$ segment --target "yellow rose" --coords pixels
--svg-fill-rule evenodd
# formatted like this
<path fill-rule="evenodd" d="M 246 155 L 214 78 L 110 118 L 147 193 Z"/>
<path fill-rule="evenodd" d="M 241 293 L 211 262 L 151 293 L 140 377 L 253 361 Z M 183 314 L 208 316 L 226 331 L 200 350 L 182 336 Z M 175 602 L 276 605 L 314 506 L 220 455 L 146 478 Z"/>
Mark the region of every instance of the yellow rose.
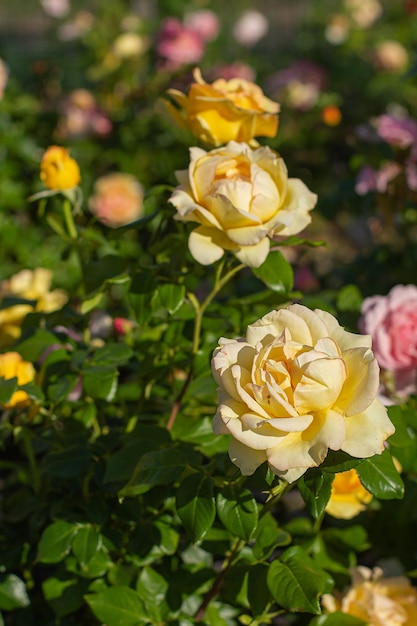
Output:
<path fill-rule="evenodd" d="M 360 513 L 372 499 L 372 494 L 365 489 L 360 481 L 355 468 L 348 471 L 336 474 L 332 486 L 331 495 L 325 511 L 332 516 L 341 519 L 351 519 Z"/>
<path fill-rule="evenodd" d="M 18 352 L 9 352 L 0 355 L 0 378 L 4 378 L 6 380 L 16 377 L 18 385 L 23 385 L 30 382 L 34 379 L 35 373 L 33 365 L 29 362 L 24 361 Z M 4 408 L 10 408 L 19 404 L 23 404 L 29 402 L 29 397 L 26 392 L 22 390 L 19 390 L 13 393 L 8 403 L 4 403 L 0 406 Z"/>
<path fill-rule="evenodd" d="M 143 188 L 133 175 L 118 173 L 113 173 L 102 177 L 97 180 L 94 186 L 94 191 L 89 200 L 89 210 L 102 222 L 106 225 L 112 228 L 116 228 L 128 224 L 137 220 L 143 215 L 143 200 L 144 192 Z"/>
<path fill-rule="evenodd" d="M 219 406 L 213 422 L 214 433 L 233 435 L 228 454 L 244 475 L 251 474 L 266 460 L 273 472 L 289 482 L 296 480 L 310 467 L 318 466 L 323 462 L 329 450 L 342 450 L 354 457 L 366 458 L 383 451 L 385 441 L 395 430 L 382 403 L 376 398 L 379 385 L 379 368 L 372 352 L 370 336 L 346 332 L 331 314 L 320 310 L 313 311 L 297 303 L 268 314 L 248 327 L 246 337 L 241 339 L 221 339 L 212 359 L 213 376 L 218 384 Z"/>
<path fill-rule="evenodd" d="M 52 190 L 60 191 L 70 189 L 76 187 L 81 180 L 79 167 L 76 161 L 70 157 L 67 149 L 57 146 L 50 146 L 45 152 L 42 158 L 41 165 L 40 177 L 45 186 Z"/>
<path fill-rule="evenodd" d="M 5 298 L 14 297 L 33 301 L 33 304 L 19 304 L 0 309 L 0 346 L 8 345 L 20 336 L 23 319 L 29 312 L 40 311 L 48 313 L 59 309 L 67 302 L 68 298 L 64 291 L 60 290 L 50 291 L 52 279 L 52 272 L 44 268 L 38 268 L 33 271 L 25 269 L 19 272 L 9 279 L 0 283 L 0 304 Z"/>
<path fill-rule="evenodd" d="M 346 593 L 334 596 L 327 594 L 322 597 L 322 602 L 326 611 L 330 613 L 341 611 L 363 620 L 370 626 L 415 626 L 417 622 L 417 591 L 406 577 L 384 578 L 382 570 L 378 568 L 370 569 L 366 567 L 360 566 L 352 570 L 352 586 Z"/>
<path fill-rule="evenodd" d="M 267 257 L 269 250 L 269 237 L 276 235 L 293 235 L 300 232 L 311 220 L 309 213 L 316 203 L 318 197 L 309 190 L 301 180 L 288 177 L 287 168 L 282 158 L 268 147 L 260 147 L 253 150 L 245 143 L 230 142 L 225 146 L 208 152 L 197 147 L 191 148 L 189 169 L 175 173 L 180 184 L 171 196 L 170 201 L 177 209 L 176 219 L 201 223 L 190 235 L 189 246 L 192 255 L 199 262 L 205 265 L 215 262 L 228 250 L 232 251 L 241 262 L 253 267 L 259 267 Z"/>
<path fill-rule="evenodd" d="M 167 92 L 178 106 L 165 101 L 168 110 L 179 127 L 190 130 L 197 138 L 210 145 L 219 146 L 233 140 L 241 142 L 251 142 L 254 137 L 261 136 L 274 137 L 278 129 L 278 115 L 280 108 L 279 104 L 267 98 L 259 87 L 253 83 L 241 78 L 233 78 L 229 80 L 217 79 L 210 86 L 202 78 L 200 72 L 197 68 L 194 72 L 195 82 L 191 85 L 188 96 L 177 90 L 171 89 Z"/>

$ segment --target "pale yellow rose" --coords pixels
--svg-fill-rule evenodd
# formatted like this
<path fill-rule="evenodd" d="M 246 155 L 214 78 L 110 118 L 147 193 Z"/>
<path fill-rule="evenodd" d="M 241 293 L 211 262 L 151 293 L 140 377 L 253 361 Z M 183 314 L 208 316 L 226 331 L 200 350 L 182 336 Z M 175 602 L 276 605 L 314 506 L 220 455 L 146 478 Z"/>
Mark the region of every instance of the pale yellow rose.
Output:
<path fill-rule="evenodd" d="M 33 301 L 33 304 L 19 304 L 0 309 L 0 346 L 9 345 L 21 335 L 21 327 L 23 320 L 28 313 L 38 311 L 49 313 L 60 309 L 68 300 L 67 294 L 61 290 L 50 291 L 52 280 L 52 272 L 44 268 L 38 268 L 32 271 L 26 269 L 19 272 L 9 279 L 0 283 L 0 303 L 6 298 L 18 298 Z"/>
<path fill-rule="evenodd" d="M 89 209 L 99 220 L 107 226 L 114 228 L 126 225 L 140 219 L 143 215 L 144 209 L 143 204 L 144 190 L 142 186 L 133 175 L 121 173 L 112 173 L 99 178 L 95 183 L 93 193 L 89 200 Z"/>
<path fill-rule="evenodd" d="M 343 519 L 351 519 L 356 516 L 365 509 L 367 504 L 372 500 L 372 494 L 366 490 L 360 481 L 359 476 L 354 468 L 348 471 L 336 474 L 332 486 L 331 496 L 325 509 L 327 513 L 336 518 Z"/>
<path fill-rule="evenodd" d="M 179 127 L 190 130 L 196 137 L 208 145 L 219 146 L 230 141 L 249 142 L 258 136 L 274 137 L 278 129 L 278 115 L 280 108 L 279 104 L 267 98 L 259 87 L 250 81 L 240 78 L 234 78 L 227 80 L 221 78 L 216 80 L 211 84 L 207 84 L 202 78 L 200 72 L 197 68 L 194 72 L 195 82 L 191 85 L 188 95 L 172 88 L 167 92 L 178 106 L 164 101 L 172 117 Z"/>
<path fill-rule="evenodd" d="M 42 158 L 40 169 L 40 177 L 45 186 L 52 190 L 61 191 L 73 188 L 77 186 L 81 180 L 79 167 L 77 163 L 73 158 L 69 156 L 69 151 L 62 147 L 53 145 L 49 147 L 45 152 Z"/>
<path fill-rule="evenodd" d="M 296 235 L 312 221 L 309 212 L 314 208 L 317 198 L 300 179 L 289 178 L 284 160 L 267 146 L 252 150 L 246 143 L 229 142 L 226 146 L 208 151 L 195 147 L 190 149 L 191 158 L 189 169 L 175 173 L 180 184 L 171 196 L 170 201 L 177 209 L 176 220 L 197 222 L 201 225 L 190 234 L 189 247 L 192 255 L 199 262 L 205 265 L 215 262 L 228 250 L 232 251 L 241 262 L 253 267 L 259 267 L 267 257 L 270 245 L 269 238 L 275 235 Z"/>
<path fill-rule="evenodd" d="M 20 354 L 16 352 L 9 352 L 0 355 L 0 378 L 7 380 L 16 377 L 18 385 L 23 385 L 32 381 L 35 375 L 35 370 L 32 364 L 23 360 Z M 21 389 L 12 394 L 9 402 L 0 405 L 4 408 L 10 408 L 20 404 L 24 404 L 30 401 L 27 393 Z"/>
<path fill-rule="evenodd" d="M 295 304 L 270 313 L 249 326 L 244 339 L 221 339 L 212 359 L 213 376 L 218 384 L 219 406 L 213 422 L 214 433 L 233 435 L 228 455 L 245 476 L 251 474 L 266 460 L 273 472 L 289 482 L 296 480 L 310 467 L 319 466 L 324 460 L 329 450 L 342 450 L 354 457 L 366 458 L 383 451 L 385 439 L 395 432 L 386 410 L 377 397 L 379 382 L 379 368 L 372 352 L 370 336 L 346 332 L 331 314 L 320 310 L 313 311 L 302 305 Z"/>
<path fill-rule="evenodd" d="M 384 578 L 382 570 L 378 568 L 370 569 L 366 567 L 360 566 L 352 570 L 352 586 L 343 594 L 331 595 L 327 594 L 322 597 L 322 602 L 326 611 L 330 613 L 341 611 L 363 620 L 370 626 L 417 626 L 417 591 L 406 577 Z"/>

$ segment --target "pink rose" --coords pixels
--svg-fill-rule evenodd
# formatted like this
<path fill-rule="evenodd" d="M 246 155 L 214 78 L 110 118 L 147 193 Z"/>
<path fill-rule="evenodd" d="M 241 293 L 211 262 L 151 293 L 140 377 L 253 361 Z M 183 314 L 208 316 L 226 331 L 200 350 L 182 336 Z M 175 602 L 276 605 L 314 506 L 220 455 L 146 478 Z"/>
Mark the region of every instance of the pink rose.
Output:
<path fill-rule="evenodd" d="M 143 204 L 144 190 L 142 186 L 133 175 L 122 173 L 111 173 L 97 179 L 94 186 L 93 194 L 89 199 L 88 203 L 90 211 L 95 215 L 100 222 L 111 228 L 117 228 L 132 223 L 143 217 L 144 209 Z"/>
<path fill-rule="evenodd" d="M 385 296 L 376 295 L 365 299 L 362 305 L 362 316 L 360 320 L 361 332 L 372 335 L 373 351 L 380 367 L 393 372 L 397 392 L 401 394 L 408 394 L 416 392 L 417 354 L 417 287 L 413 285 L 397 285 Z"/>
<path fill-rule="evenodd" d="M 207 10 L 199 10 L 191 12 L 185 16 L 184 25 L 191 30 L 197 33 L 200 37 L 202 39 L 207 42 L 211 41 L 217 38 L 220 28 L 220 22 L 218 16 L 213 11 L 205 9 Z"/>
<path fill-rule="evenodd" d="M 404 149 L 413 145 L 417 139 L 417 124 L 413 119 L 407 118 L 396 118 L 390 115 L 381 115 L 377 121 L 377 131 L 379 136 L 385 141 L 391 145 Z"/>
<path fill-rule="evenodd" d="M 161 30 L 158 36 L 157 50 L 158 54 L 166 60 L 165 65 L 166 69 L 170 70 L 174 70 L 186 64 L 198 63 L 203 56 L 205 47 L 205 42 L 197 32 L 183 25 L 181 21 L 176 18 L 170 17 L 163 22 Z"/>

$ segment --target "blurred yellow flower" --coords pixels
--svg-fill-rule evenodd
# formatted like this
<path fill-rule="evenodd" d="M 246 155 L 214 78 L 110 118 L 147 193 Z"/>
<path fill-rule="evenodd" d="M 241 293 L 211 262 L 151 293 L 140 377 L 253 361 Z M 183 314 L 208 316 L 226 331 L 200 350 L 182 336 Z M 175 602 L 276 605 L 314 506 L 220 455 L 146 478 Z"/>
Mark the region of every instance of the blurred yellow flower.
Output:
<path fill-rule="evenodd" d="M 32 363 L 24 361 L 21 356 L 21 355 L 16 352 L 9 352 L 0 355 L 0 378 L 4 378 L 6 380 L 16 377 L 18 385 L 23 385 L 32 381 L 35 375 L 35 370 Z M 0 405 L 4 408 L 10 408 L 20 404 L 26 403 L 30 400 L 28 394 L 22 390 L 18 390 L 12 394 L 9 402 Z"/>
<path fill-rule="evenodd" d="M 68 300 L 67 294 L 61 290 L 50 291 L 52 280 L 52 272 L 44 268 L 38 268 L 33 271 L 25 269 L 0 284 L 0 304 L 7 297 L 14 297 L 32 301 L 34 304 L 18 304 L 7 307 L 0 310 L 0 346 L 8 345 L 19 337 L 23 320 L 28 313 L 36 311 L 42 311 L 48 313 L 60 309 Z"/>
<path fill-rule="evenodd" d="M 180 128 L 188 129 L 199 139 L 209 145 L 219 146 L 233 140 L 240 142 L 250 142 L 257 136 L 275 137 L 278 129 L 278 115 L 280 108 L 279 104 L 267 98 L 259 87 L 253 83 L 241 78 L 234 78 L 227 80 L 220 78 L 209 84 L 204 81 L 199 70 L 195 68 L 194 75 L 195 82 L 191 85 L 188 96 L 177 90 L 171 88 L 167 92 L 178 107 L 167 101 L 165 103 L 171 115 Z"/>
<path fill-rule="evenodd" d="M 81 179 L 79 166 L 75 160 L 69 156 L 69 151 L 65 148 L 53 145 L 49 147 L 45 152 L 42 158 L 40 170 L 40 177 L 45 186 L 54 191 L 60 191 L 74 188 L 78 185 Z"/>
<path fill-rule="evenodd" d="M 348 471 L 336 474 L 332 486 L 332 490 L 329 502 L 326 507 L 326 512 L 335 518 L 344 519 L 351 519 L 360 513 L 372 499 L 372 494 L 367 491 L 360 482 L 358 475 L 354 468 Z"/>
<path fill-rule="evenodd" d="M 417 591 L 406 577 L 400 576 L 393 578 L 384 578 L 382 570 L 378 568 L 370 569 L 366 567 L 360 566 L 352 570 L 352 586 L 343 594 L 334 595 L 327 594 L 322 597 L 322 602 L 326 611 L 331 613 L 340 611 L 364 620 L 370 626 L 415 626 L 417 622 Z"/>

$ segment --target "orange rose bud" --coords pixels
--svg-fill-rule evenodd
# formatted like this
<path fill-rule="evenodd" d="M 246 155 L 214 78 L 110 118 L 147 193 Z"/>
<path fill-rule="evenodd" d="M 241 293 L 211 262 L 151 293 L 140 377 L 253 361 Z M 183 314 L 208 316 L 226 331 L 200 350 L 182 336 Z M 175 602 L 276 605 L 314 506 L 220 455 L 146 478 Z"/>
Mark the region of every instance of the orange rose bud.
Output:
<path fill-rule="evenodd" d="M 328 105 L 322 109 L 321 114 L 322 119 L 325 124 L 329 126 L 335 126 L 339 125 L 342 119 L 342 114 L 338 106 L 332 105 Z"/>

